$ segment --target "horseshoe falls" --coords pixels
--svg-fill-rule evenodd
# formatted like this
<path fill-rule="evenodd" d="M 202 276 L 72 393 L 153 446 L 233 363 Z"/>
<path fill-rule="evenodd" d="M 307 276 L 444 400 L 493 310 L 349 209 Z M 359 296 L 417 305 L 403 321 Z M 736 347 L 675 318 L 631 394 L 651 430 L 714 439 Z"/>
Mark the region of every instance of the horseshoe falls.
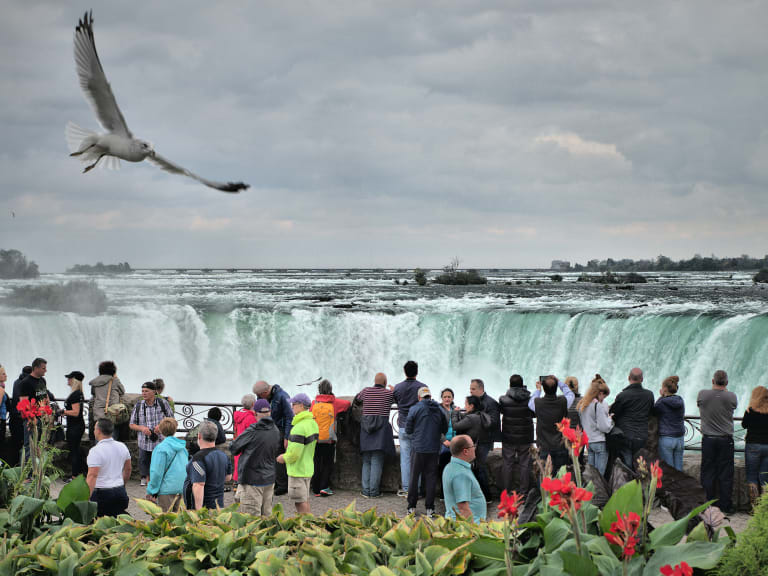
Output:
<path fill-rule="evenodd" d="M 36 355 L 48 359 L 48 386 L 60 397 L 67 393 L 64 374 L 76 369 L 93 379 L 100 361 L 110 359 L 117 363 L 119 376 L 130 392 L 139 392 L 142 381 L 164 377 L 169 395 L 182 400 L 236 402 L 260 379 L 279 384 L 292 394 L 303 389 L 296 386 L 322 376 L 331 380 L 336 394 L 349 396 L 372 382 L 375 372 L 384 371 L 393 385 L 403 379 L 402 366 L 408 358 L 419 362 L 421 379 L 435 391 L 450 386 L 459 396 L 467 394 L 470 378 L 482 378 L 493 397 L 505 392 L 510 374 L 520 373 L 531 390 L 538 375 L 578 376 L 583 389 L 597 372 L 607 380 L 614 396 L 626 385 L 628 371 L 636 365 L 644 369 L 646 386 L 657 394 L 663 377 L 677 373 L 688 413 L 695 413 L 696 392 L 709 386 L 715 369 L 725 369 L 740 400 L 738 415 L 748 402 L 753 386 L 768 384 L 764 360 L 768 357 L 768 291 L 752 284 L 749 274 L 677 273 L 649 276 L 649 282 L 630 291 L 577 282 L 574 275 L 554 284 L 543 271 L 488 271 L 489 285 L 474 287 L 416 286 L 405 271 L 288 271 L 188 273 L 141 273 L 93 278 L 108 296 L 108 312 L 95 316 L 12 307 L 3 302 L 4 292 L 30 281 L 9 281 L 0 286 L 0 363 L 6 367 L 11 382 Z M 78 276 L 44 275 L 37 283 L 65 282 Z M 314 395 L 316 387 L 303 388 Z"/>

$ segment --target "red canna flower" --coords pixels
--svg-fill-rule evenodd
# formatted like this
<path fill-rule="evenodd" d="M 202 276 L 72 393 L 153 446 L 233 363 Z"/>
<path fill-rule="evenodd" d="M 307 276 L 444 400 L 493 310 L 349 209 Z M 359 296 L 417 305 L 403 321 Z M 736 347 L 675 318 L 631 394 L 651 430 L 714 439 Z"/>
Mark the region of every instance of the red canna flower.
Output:
<path fill-rule="evenodd" d="M 611 523 L 610 532 L 603 534 L 608 542 L 622 548 L 622 552 L 624 559 L 629 558 L 635 554 L 635 547 L 638 543 L 637 536 L 637 532 L 641 519 L 634 511 L 622 516 L 618 510 L 616 511 L 617 521 Z"/>
<path fill-rule="evenodd" d="M 49 416 L 53 414 L 52 408 L 48 405 L 41 405 L 40 408 L 41 415 L 44 414 Z"/>
<path fill-rule="evenodd" d="M 583 431 L 578 425 L 575 429 L 570 427 L 570 419 L 564 418 L 556 425 L 566 441 L 566 444 L 570 446 L 574 454 L 577 457 L 582 447 L 588 447 L 588 437 L 585 431 Z"/>
<path fill-rule="evenodd" d="M 561 479 L 545 478 L 542 481 L 542 488 L 546 491 L 550 493 L 550 506 L 559 509 L 562 517 L 570 511 L 579 511 L 582 502 L 590 501 L 594 494 L 582 488 L 577 487 L 575 483 L 571 481 L 571 473 L 567 472 Z"/>
<path fill-rule="evenodd" d="M 31 399 L 24 397 L 17 403 L 16 408 L 24 420 L 37 418 L 40 414 L 40 411 L 35 399 Z"/>
<path fill-rule="evenodd" d="M 516 519 L 519 513 L 519 510 L 523 502 L 524 497 L 515 491 L 510 494 L 508 494 L 507 490 L 504 490 L 501 495 L 501 502 L 498 506 L 498 517 L 503 518 L 505 517 L 511 520 Z"/>
<path fill-rule="evenodd" d="M 651 483 L 655 477 L 657 482 L 656 487 L 658 489 L 662 488 L 662 483 L 661 479 L 663 474 L 663 472 L 657 459 L 655 462 L 650 465 Z"/>
<path fill-rule="evenodd" d="M 682 562 L 673 568 L 671 565 L 667 565 L 660 568 L 660 573 L 666 576 L 692 576 L 693 570 L 686 562 Z"/>

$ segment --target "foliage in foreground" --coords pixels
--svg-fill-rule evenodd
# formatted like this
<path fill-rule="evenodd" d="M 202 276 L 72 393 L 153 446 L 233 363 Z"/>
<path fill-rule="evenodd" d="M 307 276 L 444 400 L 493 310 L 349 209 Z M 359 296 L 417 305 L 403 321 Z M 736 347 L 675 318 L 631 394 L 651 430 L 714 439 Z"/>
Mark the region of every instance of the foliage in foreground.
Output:
<path fill-rule="evenodd" d="M 739 534 L 736 546 L 731 548 L 724 554 L 717 573 L 723 576 L 768 576 L 768 494 L 764 494 L 754 510 L 754 516 L 750 520 L 745 531 Z"/>
<path fill-rule="evenodd" d="M 0 574 L 134 575 L 141 574 L 183 575 L 188 574 L 268 575 L 351 574 L 370 576 L 481 574 L 488 576 L 506 574 L 504 530 L 506 522 L 494 521 L 476 525 L 463 520 L 400 518 L 393 514 L 378 514 L 375 509 L 357 513 L 353 504 L 343 510 L 328 511 L 324 516 L 285 517 L 279 504 L 270 517 L 262 518 L 239 513 L 235 508 L 165 513 L 148 501 L 136 501 L 153 519 L 145 523 L 125 515 L 118 518 L 101 518 L 89 526 L 78 526 L 69 520 L 28 542 L 16 533 L 0 542 Z M 549 511 L 538 515 L 537 521 L 519 527 L 519 535 L 524 541 L 517 549 L 512 573 L 516 576 L 534 575 L 619 576 L 627 567 L 629 575 L 656 576 L 663 565 L 687 559 L 692 566 L 705 569 L 714 567 L 728 541 L 681 544 L 687 518 L 650 533 L 652 556 L 647 562 L 637 556 L 624 565 L 606 539 L 598 534 L 599 512 L 591 505 L 585 509 L 591 530 L 580 537 L 586 555 L 578 555 L 568 524 Z M 635 485 L 610 506 L 611 512 L 640 497 L 639 488 Z"/>

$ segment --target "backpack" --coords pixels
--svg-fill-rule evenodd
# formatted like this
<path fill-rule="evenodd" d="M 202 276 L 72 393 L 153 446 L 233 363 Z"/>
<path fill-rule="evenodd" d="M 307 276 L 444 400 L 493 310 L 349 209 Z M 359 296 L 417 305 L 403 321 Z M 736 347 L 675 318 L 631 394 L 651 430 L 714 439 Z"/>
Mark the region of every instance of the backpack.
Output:
<path fill-rule="evenodd" d="M 333 403 L 323 402 L 316 402 L 311 410 L 319 429 L 318 442 L 323 443 L 332 443 L 336 441 L 337 437 L 335 417 L 335 412 Z"/>

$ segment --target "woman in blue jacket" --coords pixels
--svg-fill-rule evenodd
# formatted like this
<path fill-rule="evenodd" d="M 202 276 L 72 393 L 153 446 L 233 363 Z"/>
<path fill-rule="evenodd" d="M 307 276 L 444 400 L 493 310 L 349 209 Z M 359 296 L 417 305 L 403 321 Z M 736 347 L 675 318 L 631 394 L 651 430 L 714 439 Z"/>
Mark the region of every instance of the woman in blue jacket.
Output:
<path fill-rule="evenodd" d="M 161 435 L 165 437 L 153 450 L 150 467 L 150 476 L 147 488 L 147 498 L 156 502 L 165 511 L 177 511 L 182 497 L 184 482 L 186 478 L 186 467 L 189 459 L 185 441 L 175 437 L 177 423 L 174 418 L 166 417 L 158 424 Z"/>
<path fill-rule="evenodd" d="M 679 376 L 669 376 L 663 381 L 660 391 L 660 398 L 656 401 L 654 409 L 658 418 L 659 438 L 659 455 L 661 459 L 678 470 L 682 470 L 683 460 L 685 427 L 684 423 L 685 407 L 682 397 L 677 395 Z"/>

